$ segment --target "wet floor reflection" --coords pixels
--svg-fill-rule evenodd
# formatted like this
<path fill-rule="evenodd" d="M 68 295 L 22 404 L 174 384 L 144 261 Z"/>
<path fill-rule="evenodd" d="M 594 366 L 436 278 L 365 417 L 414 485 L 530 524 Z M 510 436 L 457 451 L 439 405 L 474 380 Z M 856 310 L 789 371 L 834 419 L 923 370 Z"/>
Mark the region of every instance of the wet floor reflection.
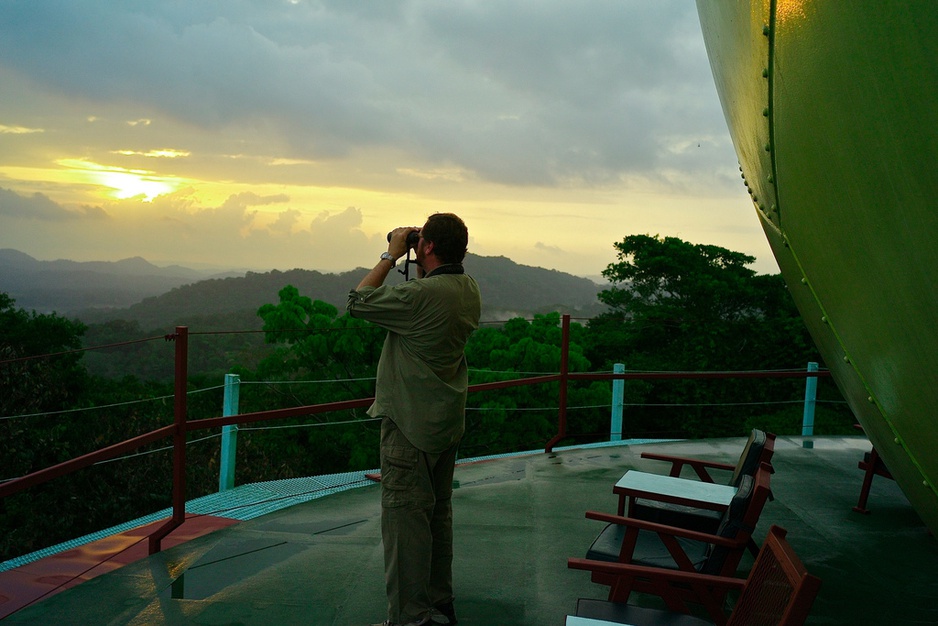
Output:
<path fill-rule="evenodd" d="M 204 600 L 223 590 L 248 579 L 262 571 L 308 549 L 308 545 L 270 539 L 247 539 L 240 541 L 220 544 L 208 552 L 180 576 L 175 579 L 170 586 L 161 596 L 177 600 Z"/>

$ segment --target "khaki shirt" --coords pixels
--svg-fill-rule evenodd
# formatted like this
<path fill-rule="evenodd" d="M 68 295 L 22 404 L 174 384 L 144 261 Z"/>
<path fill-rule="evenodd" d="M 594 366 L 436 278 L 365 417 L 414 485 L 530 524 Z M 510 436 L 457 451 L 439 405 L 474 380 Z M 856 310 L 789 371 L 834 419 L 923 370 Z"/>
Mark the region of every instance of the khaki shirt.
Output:
<path fill-rule="evenodd" d="M 480 291 L 474 279 L 463 273 L 447 273 L 432 273 L 426 277 L 392 286 L 368 287 L 350 291 L 347 309 L 352 316 L 367 320 L 389 331 L 378 363 L 375 401 L 367 413 L 372 417 L 389 416 L 414 446 L 423 451 L 435 454 L 445 451 L 459 441 L 465 430 L 465 407 L 468 384 L 468 372 L 464 350 L 471 332 L 478 328 L 481 310 Z"/>

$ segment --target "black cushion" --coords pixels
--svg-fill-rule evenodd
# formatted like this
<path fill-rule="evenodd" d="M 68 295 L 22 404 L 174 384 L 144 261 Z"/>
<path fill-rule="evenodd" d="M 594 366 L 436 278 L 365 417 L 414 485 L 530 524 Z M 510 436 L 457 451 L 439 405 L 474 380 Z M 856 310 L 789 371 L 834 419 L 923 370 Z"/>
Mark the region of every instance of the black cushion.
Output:
<path fill-rule="evenodd" d="M 755 492 L 754 480 L 752 476 L 745 475 L 741 477 L 739 487 L 730 504 L 725 511 L 715 534 L 724 538 L 734 539 L 742 529 L 750 533 L 753 529 L 745 528 L 744 519 Z M 728 548 L 714 545 L 709 556 L 700 571 L 701 573 L 719 575 L 728 555 Z"/>
<path fill-rule="evenodd" d="M 638 565 L 657 567 L 671 569 L 680 569 L 656 533 L 647 531 L 640 531 L 630 563 Z M 611 562 L 618 562 L 626 527 L 616 524 L 609 524 L 599 535 L 590 547 L 586 555 L 587 559 Z M 709 547 L 707 543 L 678 538 L 679 543 L 697 569 L 706 561 Z"/>
<path fill-rule="evenodd" d="M 716 511 L 651 500 L 635 500 L 630 509 L 630 515 L 635 518 L 672 526 L 713 534 L 717 531 L 721 520 L 722 514 Z"/>
<path fill-rule="evenodd" d="M 743 475 L 753 476 L 759 468 L 762 455 L 767 442 L 767 436 L 765 432 L 757 429 L 753 429 L 737 463 L 737 465 L 728 485 L 737 487 Z"/>

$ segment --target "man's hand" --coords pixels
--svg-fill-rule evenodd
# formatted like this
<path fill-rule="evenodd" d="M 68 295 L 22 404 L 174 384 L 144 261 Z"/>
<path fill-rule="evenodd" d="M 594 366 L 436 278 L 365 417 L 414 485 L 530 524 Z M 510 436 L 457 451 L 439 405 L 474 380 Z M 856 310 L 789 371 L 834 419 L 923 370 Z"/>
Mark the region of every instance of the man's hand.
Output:
<path fill-rule="evenodd" d="M 400 227 L 395 229 L 391 232 L 388 247 L 388 253 L 394 258 L 395 262 L 407 253 L 407 245 L 406 241 L 409 233 L 421 230 L 416 227 Z M 356 290 L 368 286 L 377 288 L 383 284 L 391 270 L 391 265 L 382 259 L 361 281 Z"/>
<path fill-rule="evenodd" d="M 408 247 L 406 241 L 411 232 L 419 231 L 420 229 L 416 227 L 398 227 L 391 232 L 391 236 L 388 247 L 388 253 L 394 257 L 395 261 L 400 258 L 406 255 Z"/>

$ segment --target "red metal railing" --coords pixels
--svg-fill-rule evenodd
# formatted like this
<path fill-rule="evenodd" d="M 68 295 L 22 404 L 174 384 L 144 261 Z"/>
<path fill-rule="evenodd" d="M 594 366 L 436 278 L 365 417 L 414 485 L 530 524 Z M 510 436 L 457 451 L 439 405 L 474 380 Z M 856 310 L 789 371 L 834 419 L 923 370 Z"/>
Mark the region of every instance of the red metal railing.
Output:
<path fill-rule="evenodd" d="M 264 421 L 366 407 L 371 405 L 373 398 L 363 398 L 322 404 L 302 406 L 191 421 L 187 421 L 188 327 L 181 326 L 175 328 L 175 334 L 167 337 L 175 341 L 174 412 L 174 423 L 124 441 L 0 484 L 0 499 L 106 460 L 112 459 L 151 443 L 170 437 L 173 441 L 173 462 L 172 517 L 149 537 L 149 553 L 153 554 L 161 549 L 161 540 L 185 521 L 186 487 L 186 435 L 190 432 L 229 425 Z M 830 372 L 790 371 L 758 372 L 642 372 L 620 373 L 570 373 L 569 365 L 570 316 L 565 314 L 562 318 L 561 360 L 560 373 L 472 385 L 469 389 L 470 393 L 554 382 L 559 382 L 558 432 L 545 444 L 545 452 L 551 452 L 558 443 L 567 437 L 567 382 L 574 380 L 602 380 L 744 378 L 800 378 L 830 376 Z"/>

